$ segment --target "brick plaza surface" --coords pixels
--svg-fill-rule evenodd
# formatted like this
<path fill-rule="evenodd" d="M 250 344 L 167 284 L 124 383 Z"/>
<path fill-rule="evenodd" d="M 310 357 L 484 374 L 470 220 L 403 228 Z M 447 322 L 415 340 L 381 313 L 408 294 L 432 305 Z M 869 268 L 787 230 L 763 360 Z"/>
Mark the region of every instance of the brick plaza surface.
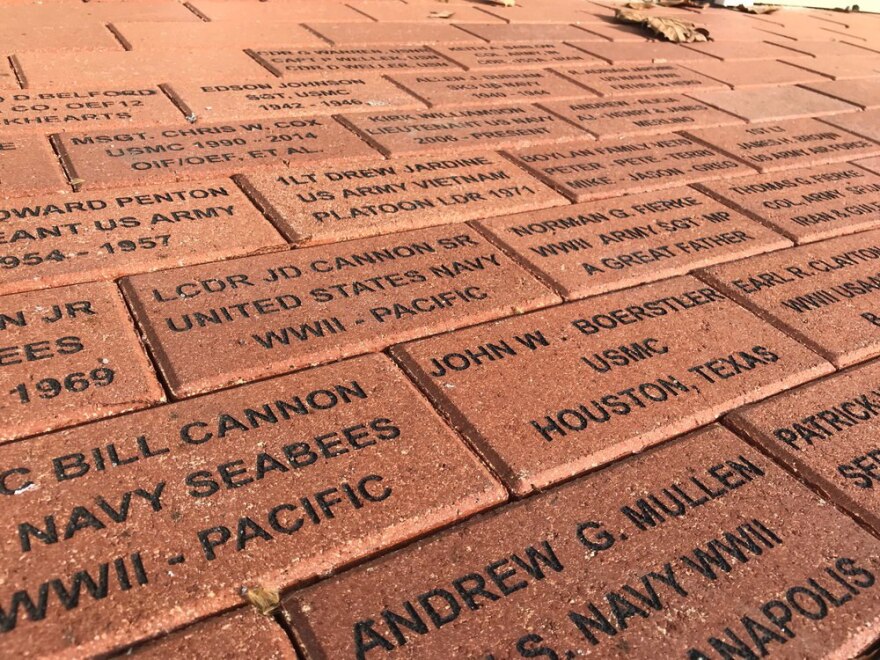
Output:
<path fill-rule="evenodd" d="M 66 657 L 383 658 L 848 658 L 880 650 L 880 16 L 790 8 L 758 15 L 718 8 L 648 8 L 644 12 L 703 24 L 714 41 L 687 45 L 659 42 L 614 19 L 615 5 L 597 0 L 518 0 L 513 8 L 475 0 L 0 0 L 0 565 L 0 658 Z"/>

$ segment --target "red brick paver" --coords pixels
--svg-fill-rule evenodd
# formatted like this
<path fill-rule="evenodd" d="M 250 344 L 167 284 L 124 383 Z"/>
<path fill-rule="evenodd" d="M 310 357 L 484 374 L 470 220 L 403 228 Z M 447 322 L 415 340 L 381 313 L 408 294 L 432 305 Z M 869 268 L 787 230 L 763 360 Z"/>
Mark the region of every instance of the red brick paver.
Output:
<path fill-rule="evenodd" d="M 0 297 L 0 332 L 4 341 L 0 353 L 0 373 L 4 395 L 0 404 L 0 414 L 4 421 L 0 436 L 1 442 L 164 402 L 165 397 L 142 347 L 118 290 L 112 283 L 89 283 L 74 286 Z"/>
<path fill-rule="evenodd" d="M 245 589 L 279 590 L 303 582 L 504 500 L 502 488 L 386 357 L 371 356 L 348 362 L 12 444 L 0 450 L 11 472 L 4 472 L 3 495 L 16 506 L 5 505 L 0 516 L 11 532 L 0 546 L 2 584 L 10 597 L 37 599 L 45 589 L 45 615 L 23 611 L 7 624 L 3 647 L 16 655 L 100 654 L 238 605 Z M 64 607 L 73 584 L 86 579 L 83 570 L 98 581 L 106 572 L 106 596 L 83 595 L 75 607 Z M 437 461 L 423 461 L 424 455 L 442 457 Z"/>
<path fill-rule="evenodd" d="M 830 364 L 707 285 L 691 277 L 681 277 L 394 347 L 392 353 L 475 445 L 515 493 L 524 495 L 706 423 L 724 412 L 831 371 Z"/>
<path fill-rule="evenodd" d="M 878 14 L 784 7 L 760 14 L 736 8 L 607 0 L 234 0 L 0 0 L 0 375 L 0 524 L 0 657 L 434 658 L 623 657 L 634 660 L 872 657 L 880 646 L 879 448 L 874 444 L 880 336 L 880 18 Z M 696 24 L 710 41 L 677 44 L 617 17 L 621 8 Z"/>
<path fill-rule="evenodd" d="M 766 457 L 721 428 L 712 427 L 609 469 L 513 506 L 341 576 L 292 595 L 286 602 L 309 655 L 316 657 L 369 657 L 391 652 L 403 658 L 452 656 L 513 657 L 549 652 L 602 658 L 714 656 L 716 647 L 758 654 L 763 648 L 807 658 L 828 652 L 851 655 L 877 635 L 880 606 L 874 580 L 878 570 L 876 539 L 814 496 Z M 729 557 L 722 554 L 727 546 L 740 548 Z"/>
<path fill-rule="evenodd" d="M 386 348 L 390 344 L 552 304 L 559 299 L 474 230 L 466 227 L 447 226 L 254 257 L 214 264 L 171 270 L 123 279 L 122 288 L 173 393 L 180 397 L 194 394 L 364 352 Z"/>

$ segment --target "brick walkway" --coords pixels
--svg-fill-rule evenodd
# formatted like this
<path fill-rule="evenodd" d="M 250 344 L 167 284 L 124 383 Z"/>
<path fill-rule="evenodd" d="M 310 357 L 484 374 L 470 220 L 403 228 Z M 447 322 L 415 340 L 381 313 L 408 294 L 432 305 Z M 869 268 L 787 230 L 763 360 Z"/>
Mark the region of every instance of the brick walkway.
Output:
<path fill-rule="evenodd" d="M 715 40 L 686 46 L 652 41 L 613 20 L 614 6 L 586 0 L 518 0 L 514 9 L 460 0 L 94 0 L 0 0 L 0 530 L 0 657 L 438 658 L 845 658 L 877 646 L 880 631 L 880 387 L 880 289 L 880 17 L 868 14 L 786 9 L 769 14 L 675 8 L 644 11 L 705 24 Z"/>

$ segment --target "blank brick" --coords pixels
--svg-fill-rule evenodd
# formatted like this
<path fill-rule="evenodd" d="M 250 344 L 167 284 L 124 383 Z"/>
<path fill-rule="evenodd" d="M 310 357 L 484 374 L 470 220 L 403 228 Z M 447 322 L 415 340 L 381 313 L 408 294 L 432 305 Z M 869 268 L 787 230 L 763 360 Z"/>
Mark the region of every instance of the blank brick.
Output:
<path fill-rule="evenodd" d="M 112 25 L 120 37 L 134 51 L 169 51 L 209 49 L 213 51 L 228 49 L 233 50 L 255 47 L 287 47 L 294 46 L 307 47 L 324 45 L 324 41 L 297 23 L 281 22 L 248 23 L 247 29 L 234 22 L 188 23 L 138 22 L 117 22 Z"/>

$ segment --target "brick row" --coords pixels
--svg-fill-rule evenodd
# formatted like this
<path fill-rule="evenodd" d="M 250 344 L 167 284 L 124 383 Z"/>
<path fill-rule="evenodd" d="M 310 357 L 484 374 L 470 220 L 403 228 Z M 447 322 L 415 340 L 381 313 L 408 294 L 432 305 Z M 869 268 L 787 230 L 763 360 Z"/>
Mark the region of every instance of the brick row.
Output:
<path fill-rule="evenodd" d="M 710 427 L 598 473 L 489 515 L 285 598 L 298 638 L 309 657 L 558 657 L 755 657 L 776 652 L 790 657 L 854 656 L 880 633 L 877 539 L 823 502 L 761 453 L 720 427 Z"/>
<path fill-rule="evenodd" d="M 1 544 L 4 650 L 15 655 L 96 655 L 122 648 L 240 604 L 247 590 L 278 591 L 317 577 L 504 500 L 504 490 L 386 357 L 368 356 L 326 367 L 11 444 L 0 449 L 3 495 L 10 501 L 0 514 L 6 534 Z"/>

